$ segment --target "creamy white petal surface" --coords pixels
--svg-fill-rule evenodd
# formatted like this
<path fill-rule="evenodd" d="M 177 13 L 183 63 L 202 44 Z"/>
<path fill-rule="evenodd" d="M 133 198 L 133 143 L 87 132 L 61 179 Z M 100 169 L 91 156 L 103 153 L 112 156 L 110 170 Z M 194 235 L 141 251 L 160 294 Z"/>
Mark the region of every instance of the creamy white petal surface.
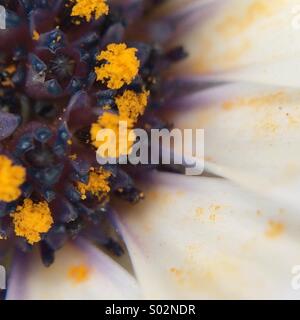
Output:
<path fill-rule="evenodd" d="M 212 11 L 198 19 L 198 23 L 193 25 L 193 31 L 189 30 L 184 36 L 178 39 L 178 43 L 183 43 L 191 57 L 177 67 L 178 71 L 196 75 L 204 74 L 213 79 L 250 81 L 264 83 L 299 86 L 300 83 L 297 70 L 299 65 L 298 58 L 300 51 L 300 5 L 298 0 L 227 0 L 217 2 Z M 202 11 L 207 11 L 207 7 L 203 7 Z"/>
<path fill-rule="evenodd" d="M 146 200 L 133 209 L 131 205 L 123 209 L 119 222 L 121 230 L 127 243 L 138 278 L 146 297 L 151 298 L 251 298 L 300 298 L 300 293 L 292 289 L 292 268 L 300 263 L 300 244 L 299 227 L 289 222 L 289 212 L 273 203 L 257 197 L 222 179 L 189 177 L 158 173 L 156 177 L 157 186 L 146 187 Z"/>
<path fill-rule="evenodd" d="M 22 260 L 17 260 L 10 278 L 7 296 L 7 300 L 14 300 L 18 299 L 25 300 L 29 299 L 46 300 L 61 300 L 68 299 L 73 300 L 128 299 L 139 299 L 140 297 L 138 285 L 134 277 L 100 250 L 92 245 L 85 242 L 81 242 L 77 245 L 68 245 L 56 253 L 55 263 L 48 268 L 45 268 L 40 261 L 38 254 L 27 260 L 27 264 L 24 264 Z"/>
<path fill-rule="evenodd" d="M 172 119 L 176 128 L 185 129 L 205 129 L 205 155 L 206 169 L 211 172 L 233 180 L 253 190 L 281 201 L 299 209 L 300 186 L 300 95 L 298 90 L 279 87 L 274 88 L 266 86 L 246 84 L 230 84 L 199 92 L 178 102 L 180 110 Z"/>

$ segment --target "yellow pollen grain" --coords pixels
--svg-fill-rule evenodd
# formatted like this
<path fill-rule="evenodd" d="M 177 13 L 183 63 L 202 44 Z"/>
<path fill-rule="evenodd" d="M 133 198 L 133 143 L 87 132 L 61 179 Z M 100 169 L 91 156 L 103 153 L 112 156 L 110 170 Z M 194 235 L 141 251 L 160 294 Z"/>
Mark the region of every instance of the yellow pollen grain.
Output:
<path fill-rule="evenodd" d="M 74 161 L 75 160 L 77 159 L 77 154 L 73 154 L 69 156 L 69 159 Z"/>
<path fill-rule="evenodd" d="M 185 270 L 186 269 L 181 269 L 173 267 L 169 269 L 169 273 L 170 272 L 172 276 L 179 285 L 184 286 L 182 285 L 187 285 L 191 280 L 191 271 Z"/>
<path fill-rule="evenodd" d="M 268 1 L 257 0 L 252 2 L 240 16 L 230 16 L 226 17 L 224 21 L 220 23 L 217 27 L 217 31 L 218 31 L 226 36 L 233 36 L 245 31 L 252 26 L 256 22 L 270 16 L 274 10 L 276 5 L 269 4 Z"/>
<path fill-rule="evenodd" d="M 90 277 L 90 273 L 91 271 L 89 267 L 84 264 L 79 264 L 81 265 L 75 265 L 70 267 L 67 273 L 69 279 L 73 282 L 77 284 L 83 283 L 83 282 L 87 281 Z"/>
<path fill-rule="evenodd" d="M 12 65 L 9 65 L 9 66 L 5 68 L 5 71 L 9 73 L 10 75 L 14 73 L 15 73 L 16 69 L 16 67 L 13 63 Z"/>
<path fill-rule="evenodd" d="M 29 244 L 33 244 L 41 240 L 41 233 L 45 233 L 49 231 L 53 223 L 53 219 L 47 202 L 43 201 L 44 202 L 33 203 L 32 199 L 25 199 L 22 205 L 18 206 L 15 212 L 11 214 L 13 219 L 15 234 L 21 237 L 25 237 Z"/>
<path fill-rule="evenodd" d="M 265 235 L 269 238 L 273 238 L 271 239 L 277 238 L 282 235 L 285 229 L 285 227 L 283 223 L 274 221 L 269 221 L 267 229 L 265 233 Z"/>
<path fill-rule="evenodd" d="M 102 200 L 110 191 L 109 181 L 108 180 L 111 175 L 111 173 L 107 171 L 102 168 L 100 168 L 96 170 L 90 170 L 88 183 L 86 184 L 79 182 L 77 184 L 78 191 L 80 192 L 82 200 L 86 200 L 86 194 L 89 192 L 100 200 Z"/>
<path fill-rule="evenodd" d="M 0 84 L 4 87 L 14 87 L 14 84 L 11 78 L 11 76 L 15 73 L 16 69 L 16 66 L 14 64 L 7 66 L 4 70 L 8 73 L 8 77 L 5 77 L 1 82 L 0 80 Z"/>
<path fill-rule="evenodd" d="M 21 166 L 17 165 L 13 165 L 12 161 L 7 157 L 3 155 L 0 155 L 0 200 L 6 202 L 10 202 L 16 200 L 21 194 L 20 186 L 25 182 L 26 174 L 25 169 Z"/>
<path fill-rule="evenodd" d="M 32 39 L 36 41 L 38 41 L 40 37 L 39 33 L 35 30 L 33 32 Z"/>
<path fill-rule="evenodd" d="M 281 104 L 285 103 L 287 100 L 286 94 L 284 92 L 280 91 L 278 92 L 272 93 L 270 94 L 252 97 L 246 98 L 248 97 L 242 98 L 240 98 L 234 101 L 225 101 L 222 106 L 223 109 L 228 111 L 232 110 L 236 108 L 247 106 L 248 107 L 259 108 L 264 107 L 268 105 Z"/>
<path fill-rule="evenodd" d="M 132 120 L 133 122 L 137 121 L 139 116 L 143 114 L 147 105 L 147 104 L 149 93 L 148 91 L 145 91 L 139 94 L 134 92 L 134 91 L 129 90 L 125 90 L 123 94 L 120 96 L 116 98 L 116 104 L 118 108 L 119 112 L 121 118 L 128 119 Z"/>
<path fill-rule="evenodd" d="M 101 52 L 97 57 L 97 61 L 104 61 L 108 62 L 99 67 L 95 67 L 95 72 L 97 76 L 97 80 L 105 83 L 107 80 L 107 87 L 111 89 L 119 89 L 125 84 L 130 84 L 139 72 L 140 63 L 136 56 L 137 48 L 127 48 L 126 44 L 111 44 L 107 46 L 107 50 Z"/>
<path fill-rule="evenodd" d="M 262 211 L 261 210 L 258 210 L 257 209 L 256 214 L 258 217 L 262 216 Z"/>
<path fill-rule="evenodd" d="M 104 15 L 107 15 L 109 11 L 109 7 L 106 2 L 106 0 L 75 0 L 76 3 L 72 9 L 71 16 L 75 16 L 79 17 L 84 18 L 89 22 L 91 19 L 94 14 L 95 19 L 97 19 Z"/>
<path fill-rule="evenodd" d="M 183 271 L 174 267 L 171 267 L 169 271 L 177 276 L 181 276 L 183 272 L 181 272 Z"/>
<path fill-rule="evenodd" d="M 209 208 L 209 220 L 213 222 L 216 222 L 217 220 L 218 214 L 220 210 L 222 207 L 219 205 L 211 205 Z"/>
<path fill-rule="evenodd" d="M 199 207 L 197 208 L 196 209 L 196 217 L 202 217 L 204 214 L 205 210 L 203 208 Z"/>

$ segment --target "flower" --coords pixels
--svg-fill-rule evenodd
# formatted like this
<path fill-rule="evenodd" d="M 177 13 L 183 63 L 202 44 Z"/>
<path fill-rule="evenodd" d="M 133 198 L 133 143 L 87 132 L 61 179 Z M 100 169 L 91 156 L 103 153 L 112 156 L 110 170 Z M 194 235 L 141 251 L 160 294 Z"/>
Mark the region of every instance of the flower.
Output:
<path fill-rule="evenodd" d="M 38 238 L 43 232 L 39 245 L 44 267 L 26 239 L 9 240 L 11 230 L 3 218 L 1 254 L 19 247 L 26 255 L 16 254 L 7 291 L 7 299 L 78 299 L 197 298 L 297 298 L 297 292 L 293 287 L 293 270 L 299 263 L 298 219 L 299 177 L 299 102 L 296 54 L 299 48 L 298 32 L 291 14 L 295 1 L 241 0 L 215 1 L 167 1 L 154 13 L 158 1 L 141 1 L 130 11 L 123 2 L 111 1 L 108 16 L 105 11 L 101 17 L 90 8 L 53 31 L 36 20 L 30 38 L 35 49 L 20 60 L 15 69 L 3 62 L 3 112 L 10 113 L 9 127 L 3 135 L 5 154 L 15 166 L 22 166 L 34 182 L 26 180 L 22 186 L 21 207 L 15 208 L 16 203 L 3 203 L 0 216 L 9 217 L 27 216 L 22 199 L 31 199 L 30 205 L 34 208 L 49 205 L 54 224 L 49 231 L 33 230 Z M 171 166 L 172 173 L 161 172 L 166 167 L 142 168 L 126 171 L 114 166 L 95 168 L 91 165 L 96 154 L 87 150 L 95 144 L 93 128 L 116 127 L 116 117 L 133 121 L 130 128 L 135 126 L 168 127 L 155 115 L 164 113 L 175 128 L 205 128 L 205 175 L 198 177 L 184 176 Z M 123 11 L 123 19 L 137 19 L 146 12 L 151 14 L 146 22 L 128 29 L 128 35 L 135 40 L 139 33 L 160 44 L 170 44 L 176 48 L 164 51 L 143 43 L 132 44 L 110 40 L 123 34 L 123 24 L 112 15 L 115 6 Z M 28 100 L 36 121 L 17 125 L 21 113 L 14 108 L 25 106 L 20 96 L 11 97 L 18 71 L 28 64 L 20 91 Z M 111 259 L 111 252 L 120 253 L 125 249 L 116 234 L 122 235 L 129 256 Z M 74 2 L 62 12 L 56 6 L 53 15 L 72 17 Z M 93 26 L 101 26 L 103 31 L 100 54 Z M 47 48 L 47 55 L 41 55 L 35 41 Z M 102 111 L 94 114 L 89 111 L 91 104 Z M 189 55 L 183 61 L 184 53 L 178 45 L 183 45 Z M 118 199 L 114 205 L 108 199 L 114 194 Z M 142 179 L 132 179 L 140 170 Z M 50 217 L 46 214 L 47 226 L 52 225 Z M 22 278 L 24 262 L 28 273 Z M 104 254 L 99 245 L 111 251 Z M 78 42 L 83 48 L 78 57 Z M 3 36 L 10 39 L 8 28 Z M 71 38 L 71 44 L 60 44 Z M 8 17 L 15 12 L 11 6 Z M 77 69 L 86 69 L 78 75 Z M 64 111 L 57 115 L 57 109 Z M 85 68 L 80 65 L 87 61 Z M 65 111 L 63 105 L 68 100 Z"/>

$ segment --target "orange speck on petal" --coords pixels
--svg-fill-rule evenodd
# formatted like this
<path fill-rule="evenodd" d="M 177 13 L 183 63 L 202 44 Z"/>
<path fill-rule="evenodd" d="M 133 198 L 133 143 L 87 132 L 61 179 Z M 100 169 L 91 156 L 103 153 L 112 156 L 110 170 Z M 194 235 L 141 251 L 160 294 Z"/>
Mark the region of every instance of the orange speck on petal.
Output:
<path fill-rule="evenodd" d="M 182 270 L 178 269 L 179 268 L 172 267 L 171 269 L 170 267 L 170 272 L 175 275 L 178 276 L 182 274 Z"/>
<path fill-rule="evenodd" d="M 265 235 L 269 238 L 277 238 L 283 234 L 285 227 L 283 223 L 274 221 L 269 221 L 268 224 L 267 231 L 266 229 Z"/>
<path fill-rule="evenodd" d="M 81 265 L 77 265 L 71 266 L 68 270 L 68 274 L 67 272 L 68 277 L 73 283 L 78 284 L 82 283 L 88 280 L 90 277 L 91 270 L 90 269 L 87 265 L 83 264 L 79 264 Z"/>
<path fill-rule="evenodd" d="M 250 4 L 242 14 L 238 15 L 234 15 L 228 16 L 217 26 L 217 30 L 225 36 L 230 37 L 234 36 L 243 32 L 252 26 L 256 22 L 265 18 L 271 15 L 275 6 L 267 1 L 255 0 Z"/>
<path fill-rule="evenodd" d="M 241 98 L 231 101 L 225 101 L 222 106 L 224 110 L 229 111 L 236 108 L 243 107 L 248 107 L 259 108 L 275 104 L 282 104 L 287 101 L 287 98 L 285 93 L 281 91 L 279 91 L 274 93 L 263 95 L 251 97 L 245 97 Z"/>
<path fill-rule="evenodd" d="M 202 217 L 204 214 L 205 210 L 203 208 L 199 207 L 197 208 L 196 209 L 196 217 Z"/>

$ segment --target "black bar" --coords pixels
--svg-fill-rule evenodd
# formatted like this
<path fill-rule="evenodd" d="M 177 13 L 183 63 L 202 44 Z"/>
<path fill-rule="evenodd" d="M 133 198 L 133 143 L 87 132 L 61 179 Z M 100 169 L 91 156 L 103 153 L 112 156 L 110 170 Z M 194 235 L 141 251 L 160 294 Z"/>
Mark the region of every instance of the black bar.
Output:
<path fill-rule="evenodd" d="M 86 318 L 89 315 L 97 319 L 138 319 L 153 318 L 151 319 L 177 317 L 180 319 L 210 319 L 213 317 L 221 316 L 222 318 L 227 317 L 231 319 L 242 319 L 246 316 L 255 319 L 264 316 L 269 317 L 274 316 L 286 318 L 289 313 L 297 314 L 300 306 L 299 301 L 186 301 L 154 301 L 150 301 L 0 301 L 0 314 L 8 310 L 11 317 L 16 312 L 32 314 L 33 311 L 44 310 L 45 314 L 49 317 L 53 315 L 55 317 L 59 316 L 59 312 L 65 310 L 69 318 L 73 316 L 77 317 L 80 315 Z"/>

